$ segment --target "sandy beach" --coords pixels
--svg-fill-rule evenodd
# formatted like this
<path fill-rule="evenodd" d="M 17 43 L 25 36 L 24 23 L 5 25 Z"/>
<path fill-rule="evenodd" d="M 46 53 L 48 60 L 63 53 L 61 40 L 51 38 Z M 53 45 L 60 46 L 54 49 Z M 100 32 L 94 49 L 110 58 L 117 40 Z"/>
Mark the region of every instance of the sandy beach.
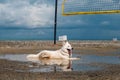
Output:
<path fill-rule="evenodd" d="M 28 62 L 11 61 L 9 60 L 4 59 L 0 59 L 0 80 L 120 80 L 120 64 L 113 64 L 95 63 L 89 65 L 105 66 L 104 67 L 104 69 L 95 71 L 81 71 L 61 72 L 29 72 L 30 67 L 27 66 Z M 7 54 L 35 54 L 42 50 L 46 49 L 49 50 L 55 50 L 60 48 L 62 43 L 61 42 L 57 42 L 57 45 L 55 45 L 54 46 L 53 41 L 0 41 L 0 55 Z M 70 41 L 73 47 L 74 48 L 73 53 L 78 54 L 90 55 L 107 56 L 115 56 L 119 58 L 120 60 L 120 42 L 104 41 Z"/>

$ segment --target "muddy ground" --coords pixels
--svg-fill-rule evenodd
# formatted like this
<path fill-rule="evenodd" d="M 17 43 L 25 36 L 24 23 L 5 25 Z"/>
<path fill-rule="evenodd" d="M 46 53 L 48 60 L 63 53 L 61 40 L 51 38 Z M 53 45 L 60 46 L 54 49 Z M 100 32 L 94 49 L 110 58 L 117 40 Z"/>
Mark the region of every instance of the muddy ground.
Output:
<path fill-rule="evenodd" d="M 104 66 L 105 68 L 105 69 L 97 71 L 88 71 L 84 72 L 80 71 L 64 72 L 29 72 L 29 70 L 30 68 L 26 65 L 30 63 L 24 62 L 11 61 L 2 59 L 0 61 L 0 80 L 120 80 L 120 64 L 91 64 L 93 65 L 97 65 Z M 55 50 L 60 48 L 60 44 L 58 45 L 53 45 L 52 43 L 48 42 L 43 42 L 41 41 L 37 43 L 39 44 L 38 46 L 36 42 L 36 45 L 29 44 L 24 42 L 24 44 L 21 42 L 12 42 L 6 41 L 8 42 L 0 42 L 0 54 L 26 54 L 37 53 L 42 50 L 44 49 Z M 79 45 L 78 44 L 74 45 L 72 40 L 71 44 L 73 44 L 74 49 L 74 53 L 81 54 L 91 54 L 103 56 L 115 56 L 120 57 L 120 47 L 118 46 L 110 46 L 112 45 L 105 47 L 107 46 L 102 47 L 98 45 L 93 46 L 82 46 L 82 47 Z M 29 43 L 31 43 L 30 41 Z M 78 43 L 77 41 L 76 43 Z"/>

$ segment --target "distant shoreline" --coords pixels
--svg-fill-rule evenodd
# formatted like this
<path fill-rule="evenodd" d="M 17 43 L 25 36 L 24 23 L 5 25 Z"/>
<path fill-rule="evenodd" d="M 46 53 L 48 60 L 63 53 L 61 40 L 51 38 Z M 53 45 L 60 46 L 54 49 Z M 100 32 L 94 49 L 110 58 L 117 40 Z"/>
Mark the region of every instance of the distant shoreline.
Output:
<path fill-rule="evenodd" d="M 0 39 L 0 41 L 40 41 L 38 40 L 43 41 L 55 41 L 52 39 Z M 70 39 L 67 41 L 112 41 L 112 39 Z M 58 41 L 58 40 L 59 39 L 55 40 Z M 118 41 L 119 41 L 119 40 L 118 39 Z"/>
<path fill-rule="evenodd" d="M 62 42 L 58 41 L 57 42 L 56 46 L 55 44 L 54 46 L 54 41 L 50 40 L 40 40 L 36 41 L 36 40 L 27 41 L 23 41 L 19 40 L 20 41 L 16 41 L 10 40 L 12 41 L 0 41 L 0 54 L 13 53 L 17 54 L 20 53 L 29 53 L 27 54 L 33 53 L 37 53 L 42 50 L 56 50 L 61 48 L 62 46 Z M 100 41 L 84 41 L 78 40 L 80 41 L 76 40 L 71 40 L 69 41 L 73 48 L 74 48 L 73 52 L 74 50 L 74 53 L 83 54 L 88 54 L 103 55 L 109 55 L 105 53 L 110 53 L 112 51 L 119 51 L 120 47 L 120 41 L 115 42 L 111 41 L 102 41 L 104 40 Z M 116 55 L 116 56 L 120 54 L 109 54 L 112 55 Z M 99 53 L 101 54 L 98 54 Z"/>
<path fill-rule="evenodd" d="M 60 41 L 56 41 L 56 45 L 55 45 L 54 45 L 54 41 L 52 40 L 0 40 L 0 47 L 6 47 L 7 46 L 12 47 L 16 47 L 25 46 L 23 47 L 28 46 L 26 47 L 30 46 L 29 47 L 37 46 L 35 47 L 40 47 L 41 45 L 45 46 L 49 46 L 53 45 L 56 46 L 57 45 L 61 45 L 62 47 L 62 42 Z M 70 44 L 75 47 L 120 47 L 120 41 L 105 40 L 69 40 Z"/>

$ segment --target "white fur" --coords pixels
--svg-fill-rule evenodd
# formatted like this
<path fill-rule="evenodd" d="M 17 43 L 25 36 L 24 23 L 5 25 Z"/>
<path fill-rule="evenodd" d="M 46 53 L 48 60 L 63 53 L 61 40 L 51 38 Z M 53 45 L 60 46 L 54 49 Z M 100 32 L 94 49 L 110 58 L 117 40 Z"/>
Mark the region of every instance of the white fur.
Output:
<path fill-rule="evenodd" d="M 67 42 L 64 42 L 62 48 L 58 50 L 54 51 L 44 50 L 40 52 L 37 54 L 31 54 L 26 57 L 29 58 L 34 58 L 32 59 L 37 58 L 44 58 L 57 59 L 71 59 L 69 58 L 73 55 L 70 54 L 69 56 L 69 53 L 67 49 L 72 50 L 72 49 L 71 45 Z"/>

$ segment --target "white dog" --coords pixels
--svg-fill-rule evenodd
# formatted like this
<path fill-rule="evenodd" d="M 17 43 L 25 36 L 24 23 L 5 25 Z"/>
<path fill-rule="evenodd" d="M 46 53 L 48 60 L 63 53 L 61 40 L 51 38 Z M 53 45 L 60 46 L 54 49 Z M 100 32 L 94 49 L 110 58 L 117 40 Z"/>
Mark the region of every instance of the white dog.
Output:
<path fill-rule="evenodd" d="M 70 59 L 70 58 L 72 55 L 72 49 L 73 49 L 70 44 L 66 41 L 65 43 L 64 41 L 62 48 L 58 50 L 54 51 L 44 50 L 40 52 L 37 54 L 31 54 L 26 57 L 30 59 L 31 58 L 42 58 L 40 59 L 44 58 L 55 59 Z"/>

